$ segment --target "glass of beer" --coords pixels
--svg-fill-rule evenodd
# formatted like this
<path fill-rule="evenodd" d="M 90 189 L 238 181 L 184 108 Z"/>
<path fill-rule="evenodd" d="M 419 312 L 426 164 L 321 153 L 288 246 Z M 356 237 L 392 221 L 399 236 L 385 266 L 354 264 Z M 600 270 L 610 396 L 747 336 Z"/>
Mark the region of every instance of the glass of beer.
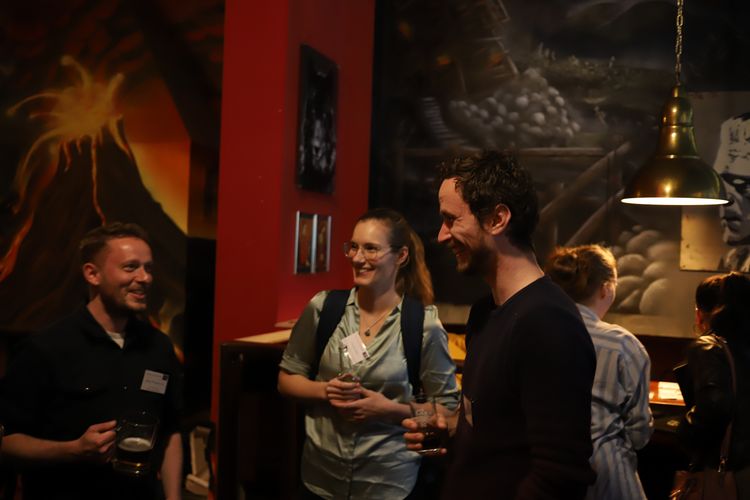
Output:
<path fill-rule="evenodd" d="M 422 449 L 416 452 L 424 456 L 437 456 L 441 454 L 440 450 L 446 446 L 448 432 L 446 428 L 438 428 L 437 421 L 438 414 L 434 397 L 429 397 L 421 393 L 410 400 L 410 405 L 412 417 L 419 427 L 418 432 L 424 433 L 424 438 L 422 442 Z"/>
<path fill-rule="evenodd" d="M 146 412 L 139 412 L 120 419 L 117 429 L 115 454 L 112 460 L 113 468 L 118 471 L 129 475 L 138 476 L 148 472 L 150 468 L 150 456 L 155 442 L 158 419 Z"/>

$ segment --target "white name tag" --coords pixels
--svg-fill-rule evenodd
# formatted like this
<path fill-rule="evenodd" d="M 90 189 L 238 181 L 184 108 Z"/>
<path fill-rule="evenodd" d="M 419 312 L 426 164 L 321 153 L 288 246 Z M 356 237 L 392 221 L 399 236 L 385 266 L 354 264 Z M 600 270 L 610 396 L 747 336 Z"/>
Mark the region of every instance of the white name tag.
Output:
<path fill-rule="evenodd" d="M 165 394 L 169 377 L 169 375 L 154 371 L 149 370 L 145 370 L 141 386 L 141 390 L 147 391 L 160 394 Z"/>
<path fill-rule="evenodd" d="M 342 343 L 346 348 L 351 364 L 354 365 L 370 357 L 369 354 L 358 333 L 355 333 L 342 339 Z"/>

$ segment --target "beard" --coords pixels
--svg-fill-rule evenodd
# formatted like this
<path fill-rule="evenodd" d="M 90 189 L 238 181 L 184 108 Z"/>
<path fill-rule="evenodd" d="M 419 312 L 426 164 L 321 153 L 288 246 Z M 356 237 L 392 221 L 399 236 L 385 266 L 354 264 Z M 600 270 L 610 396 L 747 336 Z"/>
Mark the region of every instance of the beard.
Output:
<path fill-rule="evenodd" d="M 146 313 L 148 308 L 146 298 L 142 301 L 136 300 L 126 294 L 123 296 L 111 295 L 106 293 L 101 293 L 101 300 L 107 311 L 114 317 L 127 317 L 133 315 L 139 316 Z M 145 292 L 147 297 L 147 292 Z"/>
<path fill-rule="evenodd" d="M 458 259 L 456 268 L 458 272 L 468 276 L 484 276 L 493 268 L 495 256 L 493 252 L 488 248 L 482 247 L 475 249 L 469 249 L 463 246 L 462 250 L 466 258 L 462 261 Z"/>

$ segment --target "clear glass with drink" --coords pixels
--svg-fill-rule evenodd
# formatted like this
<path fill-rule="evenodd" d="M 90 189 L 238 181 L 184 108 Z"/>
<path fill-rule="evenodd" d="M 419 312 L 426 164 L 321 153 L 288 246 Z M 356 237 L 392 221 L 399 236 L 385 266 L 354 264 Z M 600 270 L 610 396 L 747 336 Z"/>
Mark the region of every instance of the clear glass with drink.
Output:
<path fill-rule="evenodd" d="M 336 378 L 344 382 L 360 382 L 361 380 L 357 373 L 357 369 L 361 363 L 353 364 L 349 355 L 347 347 L 345 345 L 340 347 L 339 352 L 339 356 L 340 368 Z"/>
<path fill-rule="evenodd" d="M 439 428 L 437 424 L 438 414 L 434 397 L 429 397 L 422 393 L 420 393 L 410 400 L 410 405 L 412 417 L 419 427 L 418 432 L 424 433 L 424 438 L 422 442 L 422 449 L 416 452 L 424 456 L 437 456 L 441 454 L 440 450 L 446 446 L 448 435 L 447 428 Z"/>
<path fill-rule="evenodd" d="M 146 412 L 139 412 L 120 419 L 117 429 L 115 454 L 112 460 L 113 468 L 118 471 L 130 475 L 138 476 L 150 471 L 150 457 L 154 444 L 159 420 Z"/>

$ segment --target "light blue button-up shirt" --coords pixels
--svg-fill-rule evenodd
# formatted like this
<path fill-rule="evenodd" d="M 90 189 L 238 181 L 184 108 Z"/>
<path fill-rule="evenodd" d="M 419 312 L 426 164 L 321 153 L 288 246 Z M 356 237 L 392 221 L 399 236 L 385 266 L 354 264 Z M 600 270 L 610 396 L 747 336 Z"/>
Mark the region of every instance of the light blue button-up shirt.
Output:
<path fill-rule="evenodd" d="M 406 497 L 414 487 L 420 462 L 420 455 L 406 449 L 402 428 L 399 422 L 371 421 L 356 423 L 347 421 L 326 401 L 309 407 L 306 416 L 306 439 L 302 460 L 302 480 L 310 491 L 326 499 L 369 499 L 398 500 Z M 378 334 L 367 347 L 370 357 L 356 366 L 356 372 L 365 388 L 383 393 L 388 399 L 407 404 L 412 395 L 401 334 L 401 303 L 386 319 Z M 435 306 L 426 306 L 420 372 L 424 393 L 436 396 L 436 401 L 452 409 L 456 407 L 459 393 L 455 379 L 455 367 L 448 351 L 447 335 L 439 320 Z M 287 372 L 309 377 L 315 354 L 315 335 L 319 317 L 327 292 L 319 292 L 308 304 L 294 327 L 280 365 Z M 341 372 L 339 349 L 342 338 L 359 331 L 359 309 L 354 288 L 350 294 L 344 314 L 322 355 L 316 381 L 328 381 Z"/>
<path fill-rule="evenodd" d="M 645 349 L 635 336 L 621 326 L 604 322 L 589 308 L 581 304 L 577 304 L 596 351 L 597 364 L 592 393 L 592 432 L 593 454 L 590 462 L 597 473 L 597 482 L 588 489 L 587 500 L 619 500 L 646 499 L 637 471 L 637 459 L 635 451 L 646 445 L 653 431 L 653 419 L 649 403 L 650 360 Z"/>

